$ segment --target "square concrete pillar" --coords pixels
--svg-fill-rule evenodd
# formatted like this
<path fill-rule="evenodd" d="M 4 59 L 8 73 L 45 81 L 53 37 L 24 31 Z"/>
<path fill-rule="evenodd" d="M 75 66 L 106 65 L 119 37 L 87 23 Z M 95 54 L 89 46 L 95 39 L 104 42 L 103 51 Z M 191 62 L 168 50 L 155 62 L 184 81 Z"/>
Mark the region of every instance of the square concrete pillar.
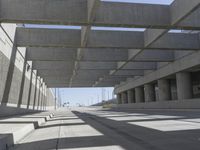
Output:
<path fill-rule="evenodd" d="M 121 94 L 119 92 L 117 95 L 117 102 L 118 104 L 122 104 Z"/>
<path fill-rule="evenodd" d="M 127 92 L 123 92 L 121 93 L 122 97 L 122 104 L 127 104 L 128 102 Z"/>
<path fill-rule="evenodd" d="M 128 98 L 128 103 L 134 103 L 135 101 L 135 92 L 132 88 L 132 90 L 128 90 L 127 92 Z"/>
<path fill-rule="evenodd" d="M 171 100 L 171 92 L 170 81 L 166 79 L 160 79 L 162 80 L 158 80 L 158 91 L 159 101 L 166 101 Z"/>
<path fill-rule="evenodd" d="M 145 102 L 150 102 L 155 101 L 156 98 L 155 93 L 155 88 L 153 84 L 147 84 L 144 86 L 145 98 Z"/>
<path fill-rule="evenodd" d="M 140 103 L 144 102 L 144 88 L 142 87 L 136 87 L 135 90 L 135 97 L 136 103 Z"/>
<path fill-rule="evenodd" d="M 191 77 L 191 73 L 187 72 L 181 72 L 176 74 L 177 90 L 178 100 L 191 99 L 193 95 L 192 90 L 192 84 Z"/>

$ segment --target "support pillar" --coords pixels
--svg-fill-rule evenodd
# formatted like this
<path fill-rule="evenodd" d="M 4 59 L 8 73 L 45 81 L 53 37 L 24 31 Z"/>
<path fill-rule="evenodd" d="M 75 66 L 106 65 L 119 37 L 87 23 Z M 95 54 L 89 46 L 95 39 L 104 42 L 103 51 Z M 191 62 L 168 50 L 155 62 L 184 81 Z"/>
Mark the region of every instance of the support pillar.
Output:
<path fill-rule="evenodd" d="M 162 80 L 158 80 L 158 89 L 159 101 L 166 101 L 171 100 L 171 89 L 169 80 L 165 79 L 160 79 Z"/>
<path fill-rule="evenodd" d="M 33 110 L 35 110 L 36 102 L 37 93 L 37 89 L 38 85 L 37 87 L 38 81 L 38 77 L 36 72 L 36 75 L 35 86 L 34 93 L 34 97 L 33 106 Z"/>
<path fill-rule="evenodd" d="M 140 103 L 144 102 L 144 88 L 142 87 L 136 87 L 135 90 L 135 95 L 136 103 Z"/>
<path fill-rule="evenodd" d="M 192 84 L 191 77 L 191 73 L 187 72 L 179 72 L 181 73 L 177 73 L 176 76 L 177 86 L 177 90 L 178 100 L 191 99 L 193 94 L 192 91 Z"/>
<path fill-rule="evenodd" d="M 128 103 L 134 103 L 135 101 L 135 94 L 134 90 L 129 90 L 127 91 L 128 99 Z"/>
<path fill-rule="evenodd" d="M 26 71 L 27 57 L 27 52 L 25 51 L 24 61 L 23 64 L 24 62 L 23 67 L 22 78 L 20 86 L 20 91 L 18 100 L 18 104 L 17 107 L 21 107 L 23 96 L 24 91 L 25 93 L 24 88 L 25 81 L 26 75 Z"/>
<path fill-rule="evenodd" d="M 155 96 L 155 89 L 153 84 L 147 84 L 144 86 L 145 90 L 144 93 L 145 91 L 145 102 L 150 102 L 155 101 L 156 97 Z"/>
<path fill-rule="evenodd" d="M 127 104 L 128 103 L 127 92 L 123 92 L 122 95 L 122 104 Z"/>
<path fill-rule="evenodd" d="M 31 67 L 31 73 L 29 87 L 28 95 L 27 104 L 27 108 L 28 110 L 30 106 L 31 94 L 32 89 L 33 75 L 33 69 Z"/>
<path fill-rule="evenodd" d="M 10 59 L 9 68 L 8 66 L 8 71 L 5 83 L 5 88 L 4 86 L 3 94 L 2 98 L 1 105 L 7 105 L 7 104 L 9 100 L 9 96 L 12 82 L 13 78 L 15 63 L 17 51 L 16 36 L 15 36 L 13 45 L 11 54 Z"/>
<path fill-rule="evenodd" d="M 121 94 L 119 92 L 117 95 L 117 102 L 118 104 L 122 104 Z"/>

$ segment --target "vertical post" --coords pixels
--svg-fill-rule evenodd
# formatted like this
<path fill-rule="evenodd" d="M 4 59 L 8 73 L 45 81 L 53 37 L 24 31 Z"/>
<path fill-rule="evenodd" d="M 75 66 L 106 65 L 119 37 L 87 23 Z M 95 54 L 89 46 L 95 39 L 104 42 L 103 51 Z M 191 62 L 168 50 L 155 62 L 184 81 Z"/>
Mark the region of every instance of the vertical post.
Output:
<path fill-rule="evenodd" d="M 128 102 L 127 92 L 123 92 L 121 93 L 122 95 L 122 104 L 127 104 Z"/>
<path fill-rule="evenodd" d="M 24 86 L 26 74 L 26 69 L 27 57 L 27 53 L 25 50 L 25 55 L 24 60 L 23 64 L 24 62 L 23 67 L 22 78 L 20 86 L 20 91 L 18 101 L 18 105 L 17 103 L 18 106 L 16 107 L 21 107 L 23 95 L 24 90 Z"/>
<path fill-rule="evenodd" d="M 35 110 L 36 101 L 37 91 L 38 78 L 37 77 L 38 77 L 36 72 L 36 76 L 35 86 L 34 99 L 33 106 L 33 110 Z"/>
<path fill-rule="evenodd" d="M 156 98 L 155 93 L 155 88 L 153 84 L 146 84 L 145 86 L 144 84 L 144 88 L 145 92 L 144 90 L 145 94 L 145 102 L 150 102 L 155 101 Z"/>
<path fill-rule="evenodd" d="M 56 95 L 57 97 L 56 92 L 56 87 L 55 89 L 55 111 L 57 108 L 57 98 Z"/>
<path fill-rule="evenodd" d="M 11 54 L 9 66 L 7 75 L 4 89 L 3 93 L 2 102 L 1 100 L 2 105 L 7 105 L 9 98 L 10 91 L 13 78 L 14 69 L 15 65 L 16 56 L 17 52 L 16 37 L 16 34 L 14 40 L 14 41 Z"/>
<path fill-rule="evenodd" d="M 128 97 L 128 103 L 134 103 L 135 101 L 135 94 L 134 90 L 129 90 L 127 91 Z"/>
<path fill-rule="evenodd" d="M 31 73 L 29 87 L 28 98 L 27 105 L 27 109 L 29 109 L 30 105 L 31 93 L 32 89 L 33 75 L 33 69 L 31 67 Z"/>
<path fill-rule="evenodd" d="M 164 101 L 171 100 L 171 88 L 169 80 L 165 79 L 161 79 L 159 80 L 158 81 L 158 89 L 159 101 Z"/>
<path fill-rule="evenodd" d="M 178 100 L 191 99 L 193 95 L 192 91 L 192 87 L 191 74 L 190 72 L 181 72 L 176 74 L 177 88 Z"/>
<path fill-rule="evenodd" d="M 118 104 L 122 104 L 121 94 L 119 92 L 117 95 L 117 102 Z"/>
<path fill-rule="evenodd" d="M 135 90 L 135 95 L 136 103 L 140 103 L 144 102 L 144 88 L 142 87 L 136 87 Z"/>

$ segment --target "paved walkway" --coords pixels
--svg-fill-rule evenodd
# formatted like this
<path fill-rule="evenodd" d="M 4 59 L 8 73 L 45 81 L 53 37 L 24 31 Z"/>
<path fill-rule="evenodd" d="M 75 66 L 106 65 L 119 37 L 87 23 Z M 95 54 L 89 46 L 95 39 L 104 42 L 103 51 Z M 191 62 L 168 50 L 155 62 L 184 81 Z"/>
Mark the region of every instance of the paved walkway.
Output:
<path fill-rule="evenodd" d="M 131 111 L 127 112 L 111 111 L 106 111 L 94 109 L 82 108 L 71 110 L 65 110 L 56 112 L 54 117 L 22 140 L 15 146 L 14 150 L 54 150 L 58 149 L 63 150 L 200 150 L 200 112 L 170 111 Z"/>

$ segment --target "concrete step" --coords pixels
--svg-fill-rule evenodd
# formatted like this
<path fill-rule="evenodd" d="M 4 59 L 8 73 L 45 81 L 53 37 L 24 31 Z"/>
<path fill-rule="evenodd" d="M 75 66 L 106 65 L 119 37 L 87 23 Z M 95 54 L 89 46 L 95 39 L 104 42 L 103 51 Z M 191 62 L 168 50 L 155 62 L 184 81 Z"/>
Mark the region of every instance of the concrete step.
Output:
<path fill-rule="evenodd" d="M 38 113 L 25 115 L 21 116 L 17 116 L 10 118 L 6 118 L 0 119 L 0 150 L 6 150 L 7 148 L 12 146 L 17 143 L 26 136 L 37 128 L 43 124 L 53 116 L 53 114 L 48 112 L 49 113 L 43 112 L 45 113 Z"/>

